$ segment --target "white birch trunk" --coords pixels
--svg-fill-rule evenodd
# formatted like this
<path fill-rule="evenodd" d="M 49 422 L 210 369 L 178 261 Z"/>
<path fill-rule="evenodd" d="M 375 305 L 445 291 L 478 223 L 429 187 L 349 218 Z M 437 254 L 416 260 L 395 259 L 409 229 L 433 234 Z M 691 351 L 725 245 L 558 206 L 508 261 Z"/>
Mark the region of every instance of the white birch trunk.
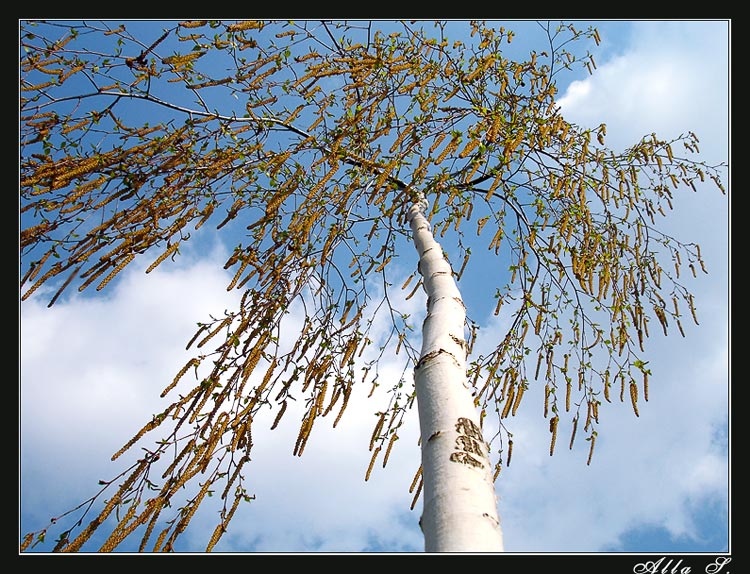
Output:
<path fill-rule="evenodd" d="M 502 552 L 503 544 L 488 448 L 481 434 L 478 414 L 466 376 L 465 309 L 449 263 L 445 258 L 441 247 L 435 240 L 425 214 L 426 204 L 423 200 L 409 208 L 408 218 L 419 257 L 419 269 L 428 298 L 427 313 L 423 326 L 423 341 L 420 360 L 415 370 L 415 379 L 421 436 L 423 484 L 423 513 L 420 522 L 425 539 L 425 552 Z"/>

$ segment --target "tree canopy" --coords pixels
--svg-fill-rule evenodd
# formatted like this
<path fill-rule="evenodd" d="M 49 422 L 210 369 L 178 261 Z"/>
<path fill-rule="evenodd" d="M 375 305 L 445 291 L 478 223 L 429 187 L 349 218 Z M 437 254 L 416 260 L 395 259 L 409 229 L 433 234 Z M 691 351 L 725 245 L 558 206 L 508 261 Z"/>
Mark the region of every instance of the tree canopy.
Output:
<path fill-rule="evenodd" d="M 70 290 L 103 289 L 139 255 L 159 253 L 147 271 L 180 254 L 180 248 L 205 225 L 230 238 L 234 249 L 222 266 L 235 274 L 227 289 L 243 293 L 239 307 L 202 321 L 187 345 L 196 354 L 161 391 L 171 404 L 144 424 L 113 458 L 117 458 L 156 429 L 163 433 L 125 473 L 105 484 L 92 501 L 108 492 L 105 507 L 85 525 L 86 504 L 78 522 L 59 536 L 55 550 L 78 551 L 113 512 L 118 519 L 100 550 L 112 550 L 133 532 L 141 537 L 140 550 L 170 550 L 206 496 L 216 490 L 225 506 L 205 549 L 210 550 L 226 530 L 238 505 L 252 499 L 243 482 L 253 443 L 252 424 L 263 408 L 274 411 L 272 428 L 280 424 L 291 400 L 305 403 L 293 454 L 302 455 L 316 423 L 326 416 L 339 423 L 355 384 L 392 386 L 372 433 L 368 476 L 376 460 L 385 464 L 415 399 L 409 379 L 382 382 L 377 361 L 387 347 L 370 336 L 376 316 L 388 319 L 390 341 L 416 365 L 414 326 L 393 295 L 403 289 L 409 298 L 421 285 L 416 268 L 405 282 L 394 283 L 393 264 L 411 257 L 406 211 L 424 196 L 434 230 L 450 244 L 450 256 L 457 281 L 478 265 L 504 271 L 488 291 L 495 313 L 508 318 L 509 329 L 489 354 L 470 357 L 467 375 L 482 415 L 493 420 L 497 475 L 512 457 L 512 431 L 507 427 L 530 384 L 542 385 L 552 455 L 563 416 L 571 422 L 570 446 L 578 435 L 589 441 L 591 462 L 602 403 L 627 402 L 637 416 L 649 392 L 644 340 L 654 331 L 681 330 L 685 315 L 697 322 L 694 300 L 684 277 L 706 271 L 699 246 L 662 233 L 658 226 L 678 194 L 709 178 L 723 191 L 722 166 L 698 162 L 699 140 L 691 131 L 668 142 L 651 133 L 622 152 L 606 148 L 606 125 L 589 130 L 565 121 L 556 102 L 558 76 L 582 66 L 595 73 L 596 61 L 580 44 L 599 41 L 598 31 L 565 24 L 539 23 L 544 45 L 522 57 L 506 57 L 515 33 L 484 22 L 199 21 L 143 23 L 22 21 L 21 25 L 20 98 L 21 299 L 27 299 L 43 284 L 55 285 L 51 306 Z M 291 346 L 281 342 L 281 323 L 293 304 L 304 306 L 305 321 Z M 381 346 L 373 361 L 360 359 L 372 344 Z M 44 531 L 27 534 L 22 549 L 41 539 Z M 190 496 L 176 511 L 172 506 L 188 485 Z M 469 351 L 478 327 L 468 319 Z"/>

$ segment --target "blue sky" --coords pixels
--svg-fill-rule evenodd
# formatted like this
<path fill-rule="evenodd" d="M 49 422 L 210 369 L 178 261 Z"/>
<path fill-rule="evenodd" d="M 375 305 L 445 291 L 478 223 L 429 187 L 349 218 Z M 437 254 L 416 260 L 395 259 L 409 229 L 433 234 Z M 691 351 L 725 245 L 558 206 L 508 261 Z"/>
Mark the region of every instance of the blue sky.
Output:
<path fill-rule="evenodd" d="M 514 446 L 512 465 L 504 470 L 497 484 L 506 551 L 522 553 L 557 552 L 724 552 L 729 545 L 729 246 L 728 215 L 731 198 L 708 186 L 678 197 L 665 226 L 678 237 L 700 243 L 709 272 L 690 283 L 698 303 L 700 326 L 685 324 L 686 338 L 651 336 L 651 398 L 637 419 L 627 403 L 606 408 L 592 466 L 585 466 L 586 444 L 548 456 L 549 436 L 537 399 L 527 397 L 513 422 Z M 191 356 L 183 349 L 199 320 L 233 305 L 239 296 L 224 289 L 232 277 L 214 262 L 226 260 L 228 247 L 205 235 L 196 248 L 188 246 L 182 257 L 145 276 L 148 261 L 132 264 L 113 287 L 94 297 L 73 297 L 46 308 L 51 292 L 43 290 L 20 306 L 21 427 L 20 456 L 20 531 L 31 531 L 94 493 L 97 481 L 116 474 L 109 458 L 162 404 L 157 394 Z M 409 484 L 420 462 L 416 420 L 411 421 L 386 469 L 379 469 L 364 483 L 375 406 L 362 388 L 336 430 L 321 427 L 299 459 L 291 454 L 298 429 L 291 424 L 265 434 L 258 429 L 248 486 L 257 499 L 240 510 L 217 552 L 419 552 L 422 548 L 418 507 L 410 512 Z M 560 102 L 565 119 L 590 128 L 607 123 L 607 145 L 621 150 L 653 131 L 665 139 L 692 130 L 700 137 L 702 160 L 728 161 L 729 24 L 724 21 L 610 21 L 597 23 L 603 43 L 593 51 L 598 69 L 592 77 L 581 73 L 562 89 Z M 477 350 L 496 342 L 503 318 L 484 317 L 481 284 L 464 288 L 468 310 L 483 327 Z M 383 364 L 384 373 L 398 379 L 403 369 L 402 356 Z M 404 304 L 418 317 L 425 306 L 419 295 Z M 215 514 L 195 518 L 195 529 L 212 527 Z M 188 530 L 182 550 L 199 552 Z"/>

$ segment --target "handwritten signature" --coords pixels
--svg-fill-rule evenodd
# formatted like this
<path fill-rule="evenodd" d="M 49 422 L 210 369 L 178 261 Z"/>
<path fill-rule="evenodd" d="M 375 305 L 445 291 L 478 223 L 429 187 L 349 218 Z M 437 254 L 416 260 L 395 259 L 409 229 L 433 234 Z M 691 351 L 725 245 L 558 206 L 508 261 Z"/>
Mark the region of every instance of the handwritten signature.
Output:
<path fill-rule="evenodd" d="M 658 560 L 639 563 L 633 569 L 634 574 L 692 574 L 691 566 L 683 565 L 683 559 L 676 560 L 663 557 Z M 719 557 L 705 567 L 705 574 L 731 574 L 731 570 L 724 570 L 725 566 L 731 561 L 731 557 Z"/>

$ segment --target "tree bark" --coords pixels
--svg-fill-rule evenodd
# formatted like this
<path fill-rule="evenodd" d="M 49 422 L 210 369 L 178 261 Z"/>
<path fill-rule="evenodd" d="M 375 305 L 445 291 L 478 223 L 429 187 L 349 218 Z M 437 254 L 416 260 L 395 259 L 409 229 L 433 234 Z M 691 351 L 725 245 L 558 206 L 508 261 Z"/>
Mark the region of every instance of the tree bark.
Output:
<path fill-rule="evenodd" d="M 419 269 L 428 298 L 420 359 L 415 369 L 415 379 L 421 436 L 423 487 L 423 512 L 420 523 L 425 539 L 425 552 L 503 552 L 503 543 L 488 447 L 481 434 L 478 414 L 466 375 L 465 308 L 450 266 L 432 233 L 430 225 L 425 216 L 426 202 L 423 198 L 409 209 L 408 217 L 419 258 Z"/>

